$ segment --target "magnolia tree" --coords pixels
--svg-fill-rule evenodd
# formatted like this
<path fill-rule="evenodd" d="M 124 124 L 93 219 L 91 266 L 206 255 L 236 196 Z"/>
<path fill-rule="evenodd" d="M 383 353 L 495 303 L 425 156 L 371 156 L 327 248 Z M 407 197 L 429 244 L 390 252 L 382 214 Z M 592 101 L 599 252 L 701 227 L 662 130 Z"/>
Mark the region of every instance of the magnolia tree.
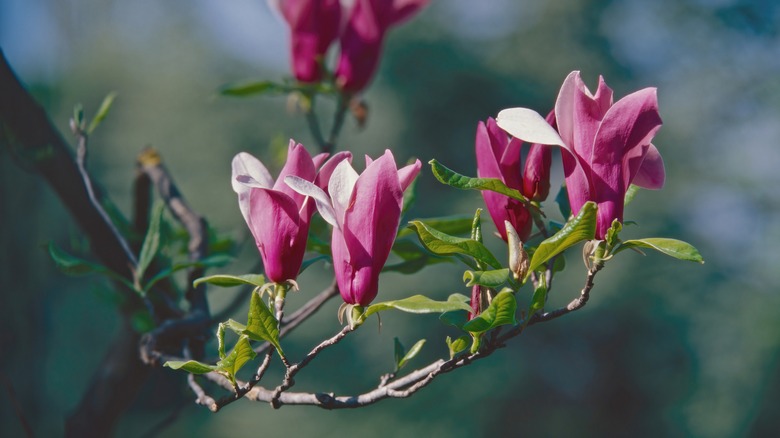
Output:
<path fill-rule="evenodd" d="M 508 108 L 476 124 L 475 148 L 476 168 L 457 173 L 435 159 L 426 165 L 415 159 L 401 166 L 391 150 L 359 160 L 337 142 L 341 126 L 348 113 L 365 122 L 365 107 L 360 97 L 378 67 L 383 41 L 389 29 L 411 17 L 429 2 L 425 0 L 357 0 L 347 7 L 337 0 L 278 0 L 272 3 L 290 27 L 293 79 L 280 83 L 268 81 L 225 86 L 225 95 L 253 95 L 269 91 L 290 93 L 304 112 L 315 142 L 306 146 L 290 139 L 285 165 L 276 177 L 248 151 L 233 157 L 231 183 L 238 207 L 256 244 L 263 271 L 240 275 L 205 275 L 204 269 L 225 264 L 225 258 L 209 244 L 206 221 L 187 205 L 155 151 L 147 150 L 140 155 L 135 221 L 128 224 L 107 213 L 85 167 L 87 138 L 107 113 L 114 96 L 108 97 L 89 125 L 78 107 L 70 124 L 78 146 L 74 158 L 34 102 L 17 114 L 3 113 L 16 141 L 33 150 L 47 140 L 60 171 L 54 173 L 48 160 L 38 167 L 57 190 L 67 190 L 59 182 L 77 180 L 76 188 L 62 195 L 93 242 L 99 263 L 79 259 L 50 245 L 51 256 L 64 271 L 75 274 L 98 272 L 109 276 L 128 296 L 121 309 L 127 323 L 123 354 L 117 354 L 117 375 L 98 376 L 69 423 L 69 432 L 84 431 L 84 419 L 120 412 L 126 406 L 105 395 L 106 389 L 149 367 L 164 366 L 186 373 L 197 403 L 215 412 L 241 398 L 270 403 L 275 409 L 283 405 L 315 405 L 326 409 L 357 408 L 389 398 L 407 398 L 441 375 L 489 356 L 532 325 L 553 320 L 586 305 L 597 274 L 619 253 L 651 249 L 682 260 L 703 262 L 696 249 L 683 241 L 666 238 L 621 239 L 624 209 L 640 188 L 661 189 L 665 180 L 664 163 L 652 139 L 662 125 L 655 88 L 646 88 L 617 99 L 602 77 L 592 93 L 577 71 L 568 74 L 546 118 L 527 108 Z M 377 384 L 358 394 L 332 394 L 327 381 L 314 393 L 295 392 L 295 378 L 322 352 L 360 328 L 374 314 L 393 311 L 440 314 L 441 323 L 451 326 L 451 336 L 428 341 L 446 343 L 448 355 L 410 371 L 405 369 L 425 344 L 425 338 L 406 349 L 396 338 L 394 370 L 377 378 Z M 401 221 L 412 201 L 415 177 L 428 170 L 442 183 L 459 190 L 479 190 L 506 250 L 496 255 L 483 244 L 481 208 L 472 215 Z M 432 264 L 450 260 L 465 265 L 462 278 L 472 294 L 419 296 L 383 301 L 379 280 L 383 271 L 413 274 Z M 337 316 L 343 327 L 299 357 L 286 354 L 286 335 L 318 311 L 324 303 L 339 295 L 343 301 Z M 564 308 L 548 308 L 547 302 L 556 274 L 565 269 L 564 252 L 580 251 L 585 267 L 584 285 Z M 332 266 L 334 281 L 320 292 L 300 291 L 312 298 L 288 315 L 286 296 L 298 287 L 296 279 L 310 264 L 324 259 Z M 206 287 L 247 287 L 250 313 L 244 318 L 210 314 Z M 188 261 L 175 263 L 164 256 L 160 235 L 165 211 L 186 230 Z M 553 149 L 559 149 L 565 181 L 556 198 L 566 223 L 551 221 L 540 206 L 549 197 Z M 334 97 L 338 103 L 327 137 L 324 133 L 315 103 L 319 96 Z M 18 102 L 31 102 L 5 64 L 3 85 Z M 177 295 L 173 272 L 188 270 L 184 297 Z M 275 364 L 285 371 L 280 381 L 267 381 L 264 373 Z M 24 131 L 30 119 L 48 127 L 43 134 Z M 150 208 L 149 191 L 156 186 L 161 201 Z M 247 381 L 236 376 L 244 366 L 256 370 Z M 217 351 L 209 351 L 206 341 L 216 331 Z M 335 63 L 328 65 L 326 54 L 338 45 Z M 391 252 L 402 262 L 386 265 Z"/>

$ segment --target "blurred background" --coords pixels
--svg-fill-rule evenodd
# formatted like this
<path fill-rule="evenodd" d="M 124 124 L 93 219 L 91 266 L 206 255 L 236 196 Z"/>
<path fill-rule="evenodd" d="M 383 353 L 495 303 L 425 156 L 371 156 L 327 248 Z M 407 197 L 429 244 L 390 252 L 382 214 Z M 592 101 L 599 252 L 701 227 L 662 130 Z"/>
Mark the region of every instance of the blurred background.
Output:
<path fill-rule="evenodd" d="M 618 98 L 643 87 L 657 86 L 664 125 L 655 140 L 667 166 L 667 185 L 661 192 L 642 191 L 626 211 L 626 220 L 638 221 L 622 237 L 672 236 L 695 244 L 707 260 L 702 266 L 652 254 L 623 253 L 600 274 L 588 307 L 551 323 L 534 326 L 492 357 L 444 376 L 408 400 L 388 400 L 360 410 L 330 412 L 311 407 L 288 406 L 276 411 L 263 404 L 241 401 L 214 415 L 196 404 L 181 372 L 157 370 L 119 425 L 117 436 L 143 436 L 161 422 L 172 422 L 156 436 L 345 435 L 485 436 L 495 434 L 559 436 L 765 436 L 780 430 L 780 268 L 780 73 L 780 6 L 774 0 L 490 0 L 438 0 L 412 21 L 391 31 L 378 75 L 365 94 L 370 118 L 362 131 L 351 118 L 344 128 L 339 148 L 374 156 L 391 147 L 400 163 L 415 155 L 425 162 L 433 158 L 462 173 L 474 175 L 473 141 L 477 122 L 513 105 L 533 108 L 545 115 L 553 106 L 559 86 L 570 71 L 579 70 L 592 90 L 602 74 Z M 242 244 L 235 263 L 211 272 L 241 274 L 258 260 L 229 185 L 231 156 L 245 149 L 279 170 L 279 147 L 292 137 L 315 150 L 303 116 L 289 111 L 286 97 L 227 98 L 216 95 L 221 84 L 246 79 L 280 79 L 289 75 L 287 28 L 262 0 L 136 0 L 3 0 L 0 4 L 0 45 L 14 68 L 66 138 L 73 105 L 81 101 L 90 116 L 110 90 L 119 93 L 110 115 L 91 139 L 89 169 L 121 211 L 130 215 L 135 156 L 148 144 L 158 149 L 188 202 L 224 234 Z M 97 277 L 67 277 L 57 271 L 44 248 L 50 240 L 69 251 L 90 258 L 80 232 L 50 188 L 3 148 L 0 152 L 0 366 L 5 386 L 0 393 L 0 436 L 24 434 L 13 407 L 16 403 L 39 437 L 61 435 L 64 418 L 73 411 L 119 327 L 110 285 Z M 411 367 L 447 355 L 443 337 L 456 334 L 432 317 L 387 312 L 380 332 L 370 324 L 319 358 L 299 378 L 296 388 L 350 394 L 373 389 L 379 375 L 392 370 L 394 335 L 408 346 L 424 336 L 429 342 Z M 423 293 L 440 299 L 454 292 L 469 293 L 460 280 L 463 269 L 455 264 L 432 267 L 413 277 L 386 274 L 379 300 Z M 409 218 L 473 213 L 482 203 L 478 192 L 460 192 L 437 183 L 424 166 L 417 202 Z M 336 298 L 286 342 L 297 356 L 338 329 Z M 556 281 L 550 306 L 563 305 L 577 295 L 586 274 L 576 249 L 568 258 L 568 268 Z M 301 277 L 302 291 L 292 297 L 291 309 L 328 284 L 327 266 L 317 263 Z M 211 307 L 218 312 L 237 293 L 233 290 L 210 289 Z M 555 160 L 554 194 L 561 179 L 559 159 Z M 279 381 L 279 363 L 266 384 Z M 500 255 L 498 238 L 486 237 Z M 494 229 L 486 218 L 486 236 Z"/>

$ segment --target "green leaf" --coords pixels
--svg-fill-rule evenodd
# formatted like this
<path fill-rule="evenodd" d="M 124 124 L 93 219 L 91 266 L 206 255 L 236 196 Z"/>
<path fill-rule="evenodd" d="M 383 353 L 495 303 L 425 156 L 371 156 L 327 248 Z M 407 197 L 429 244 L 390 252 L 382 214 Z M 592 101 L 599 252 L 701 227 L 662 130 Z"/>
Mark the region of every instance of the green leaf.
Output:
<path fill-rule="evenodd" d="M 106 117 L 118 93 L 112 91 L 105 97 L 100 106 L 97 112 L 91 121 L 89 126 L 87 130 L 87 134 L 92 134 L 93 132 Z"/>
<path fill-rule="evenodd" d="M 434 159 L 428 162 L 431 166 L 433 175 L 441 182 L 452 187 L 465 190 L 469 189 L 480 190 L 487 190 L 499 193 L 520 201 L 530 206 L 528 199 L 521 194 L 518 190 L 507 187 L 501 180 L 494 178 L 477 178 L 465 176 L 453 171 L 439 163 Z"/>
<path fill-rule="evenodd" d="M 517 323 L 515 316 L 517 305 L 515 297 L 511 292 L 504 291 L 497 294 L 493 299 L 488 307 L 481 314 L 464 324 L 462 329 L 472 333 L 482 333 L 502 325 L 511 324 L 513 325 Z"/>
<path fill-rule="evenodd" d="M 246 325 L 232 319 L 229 319 L 228 321 L 224 323 L 225 327 L 228 328 L 235 333 L 240 335 L 245 334 L 246 329 L 247 329 Z"/>
<path fill-rule="evenodd" d="M 422 295 L 416 295 L 399 300 L 389 301 L 372 304 L 365 309 L 363 316 L 366 317 L 378 312 L 390 309 L 394 309 L 410 313 L 422 314 L 427 313 L 442 313 L 457 310 L 465 310 L 470 311 L 470 306 L 466 303 L 468 298 L 460 294 L 451 294 L 447 301 L 436 301 Z"/>
<path fill-rule="evenodd" d="M 567 186 L 563 183 L 555 198 L 555 201 L 558 205 L 564 219 L 568 219 L 572 213 L 571 208 L 568 197 Z"/>
<path fill-rule="evenodd" d="M 626 206 L 633 200 L 636 195 L 640 190 L 640 187 L 636 185 L 632 184 L 630 184 L 630 185 L 624 196 L 624 206 Z"/>
<path fill-rule="evenodd" d="M 276 348 L 281 356 L 285 356 L 284 355 L 279 342 L 279 335 L 278 322 L 274 315 L 264 302 L 258 293 L 253 292 L 250 302 L 250 306 L 247 325 L 246 329 L 243 333 L 253 340 L 260 341 L 267 341 Z"/>
<path fill-rule="evenodd" d="M 295 90 L 295 87 L 266 80 L 258 81 L 245 81 L 227 84 L 223 86 L 219 89 L 219 93 L 224 96 L 239 97 L 247 97 L 265 94 L 284 94 Z"/>
<path fill-rule="evenodd" d="M 482 236 L 481 217 L 482 208 L 477 208 L 474 215 L 472 220 L 471 233 L 471 239 L 481 243 L 483 242 Z"/>
<path fill-rule="evenodd" d="M 647 248 L 654 249 L 662 253 L 681 260 L 687 260 L 704 264 L 703 258 L 697 249 L 689 243 L 675 239 L 665 238 L 643 238 L 645 239 L 628 240 L 621 243 L 613 252 L 614 255 L 626 249 L 637 248 Z"/>
<path fill-rule="evenodd" d="M 248 336 L 241 335 L 231 353 L 217 363 L 217 369 L 225 372 L 233 384 L 235 385 L 235 375 L 243 366 L 248 361 L 255 358 L 256 354 L 250 345 Z"/>
<path fill-rule="evenodd" d="M 546 303 L 548 290 L 544 277 L 541 277 L 542 281 L 540 281 L 539 286 L 535 289 L 531 304 L 529 308 L 528 314 L 528 318 L 526 318 L 526 322 L 530 320 L 530 317 L 538 311 L 543 309 Z"/>
<path fill-rule="evenodd" d="M 60 271 L 68 275 L 77 276 L 92 274 L 104 275 L 113 280 L 120 282 L 133 291 L 136 287 L 125 278 L 106 267 L 100 264 L 95 263 L 76 257 L 65 252 L 60 249 L 51 241 L 48 246 L 48 251 L 53 260 Z"/>
<path fill-rule="evenodd" d="M 446 343 L 448 347 L 451 360 L 457 353 L 458 353 L 464 350 L 469 346 L 470 336 L 468 335 L 462 335 L 453 341 L 449 336 L 446 339 Z"/>
<path fill-rule="evenodd" d="M 146 270 L 158 252 L 160 241 L 160 228 L 162 216 L 165 206 L 162 202 L 157 201 L 153 208 L 149 225 L 140 253 L 137 266 L 134 274 L 136 286 L 140 286 L 142 280 Z"/>
<path fill-rule="evenodd" d="M 466 282 L 466 286 L 471 287 L 475 285 L 479 285 L 494 289 L 498 288 L 508 281 L 511 274 L 511 271 L 507 268 L 487 271 L 472 271 L 468 270 L 464 272 L 463 281 Z"/>
<path fill-rule="evenodd" d="M 182 369 L 191 373 L 196 374 L 205 374 L 213 371 L 217 371 L 219 367 L 215 366 L 206 364 L 193 360 L 185 361 L 168 361 L 163 365 L 175 370 Z"/>
<path fill-rule="evenodd" d="M 466 324 L 468 320 L 468 316 L 471 310 L 471 307 L 468 312 L 464 312 L 460 310 L 446 312 L 439 316 L 439 320 L 448 325 L 450 325 L 460 329 Z"/>
<path fill-rule="evenodd" d="M 415 178 L 403 193 L 402 214 L 403 216 L 407 212 L 410 207 L 415 203 L 417 196 L 416 191 L 418 178 Z"/>
<path fill-rule="evenodd" d="M 60 249 L 51 241 L 48 246 L 49 253 L 59 270 L 67 275 L 76 276 L 91 274 L 93 273 L 104 274 L 109 270 L 105 266 L 82 259 L 69 254 Z"/>
<path fill-rule="evenodd" d="M 405 355 L 405 349 L 398 337 L 394 337 L 394 351 L 395 369 L 397 372 L 400 368 L 399 364 Z"/>
<path fill-rule="evenodd" d="M 233 259 L 232 257 L 222 254 L 215 254 L 199 261 L 191 262 L 181 262 L 167 268 L 163 269 L 152 277 L 143 288 L 144 292 L 148 292 L 156 283 L 183 269 L 186 269 L 194 267 L 204 267 L 223 266 Z M 193 285 L 196 287 L 201 283 L 198 283 Z"/>
<path fill-rule="evenodd" d="M 396 371 L 398 371 L 419 353 L 426 341 L 425 339 L 421 339 L 413 345 L 411 349 L 407 353 L 403 355 L 401 359 L 397 361 L 397 367 Z"/>
<path fill-rule="evenodd" d="M 412 221 L 408 224 L 413 230 L 417 232 L 420 242 L 429 250 L 435 254 L 440 255 L 464 254 L 472 257 L 479 262 L 484 263 L 497 269 L 501 269 L 501 264 L 483 244 L 474 240 L 449 235 L 429 227 L 421 221 Z"/>
<path fill-rule="evenodd" d="M 424 223 L 429 227 L 450 235 L 468 234 L 471 230 L 473 220 L 473 216 L 461 215 L 452 216 L 433 218 L 418 219 L 418 221 Z M 414 233 L 413 229 L 407 228 L 402 228 L 398 234 L 398 238 L 404 237 Z"/>
<path fill-rule="evenodd" d="M 556 255 L 573 246 L 580 242 L 593 239 L 595 235 L 596 225 L 597 205 L 590 201 L 584 204 L 577 216 L 567 222 L 563 228 L 555 234 L 542 242 L 533 253 L 526 279 L 534 271 Z"/>
<path fill-rule="evenodd" d="M 248 274 L 237 276 L 222 274 L 198 278 L 193 282 L 193 286 L 197 287 L 201 284 L 206 283 L 221 287 L 231 287 L 243 285 L 250 285 L 258 287 L 265 284 L 265 279 L 263 275 L 255 274 Z"/>
<path fill-rule="evenodd" d="M 607 231 L 605 238 L 608 249 L 613 247 L 620 242 L 619 238 L 619 234 L 622 230 L 622 224 L 616 219 L 614 219 L 610 227 Z"/>

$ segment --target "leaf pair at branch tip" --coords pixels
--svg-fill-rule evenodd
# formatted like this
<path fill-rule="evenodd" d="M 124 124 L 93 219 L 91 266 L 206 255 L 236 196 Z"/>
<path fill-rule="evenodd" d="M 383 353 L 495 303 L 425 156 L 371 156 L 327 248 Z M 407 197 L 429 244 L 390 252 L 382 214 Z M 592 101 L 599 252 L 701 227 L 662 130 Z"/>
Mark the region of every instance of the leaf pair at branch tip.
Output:
<path fill-rule="evenodd" d="M 430 227 L 421 221 L 411 221 L 408 227 L 416 232 L 421 243 L 430 251 L 438 255 L 454 255 L 458 254 L 465 255 L 472 257 L 478 262 L 483 263 L 496 269 L 502 269 L 501 264 L 489 250 L 481 243 L 475 240 L 448 235 Z"/>
<path fill-rule="evenodd" d="M 500 179 L 494 178 L 479 178 L 469 177 L 458 173 L 448 168 L 433 158 L 429 163 L 431 166 L 433 175 L 442 183 L 458 189 L 466 190 L 470 189 L 477 190 L 487 190 L 499 193 L 524 203 L 532 212 L 544 216 L 543 212 L 533 204 L 519 191 L 506 186 Z"/>

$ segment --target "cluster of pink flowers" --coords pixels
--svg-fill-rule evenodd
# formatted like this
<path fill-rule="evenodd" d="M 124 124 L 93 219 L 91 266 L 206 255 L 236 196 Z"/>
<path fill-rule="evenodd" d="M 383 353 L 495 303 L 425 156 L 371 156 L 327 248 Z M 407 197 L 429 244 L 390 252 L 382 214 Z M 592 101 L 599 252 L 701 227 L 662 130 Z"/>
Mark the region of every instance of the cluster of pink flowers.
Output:
<path fill-rule="evenodd" d="M 379 275 L 388 257 L 398 230 L 403 202 L 403 193 L 421 170 L 420 160 L 398 170 L 392 153 L 388 150 L 376 160 L 366 157 L 366 169 L 359 175 L 351 166 L 352 154 L 342 151 L 326 161 L 327 153 L 312 157 L 303 146 L 290 141 L 287 161 L 275 183 L 265 166 L 252 155 L 242 152 L 234 157 L 232 169 L 232 185 L 238 195 L 240 209 L 255 240 L 264 264 L 266 276 L 275 283 L 283 283 L 297 278 L 306 248 L 310 220 L 316 207 L 325 220 L 333 226 L 331 247 L 335 274 L 341 295 L 346 303 L 366 306 L 377 296 Z"/>
<path fill-rule="evenodd" d="M 593 201 L 598 205 L 596 238 L 603 239 L 614 220 L 623 221 L 624 197 L 631 183 L 647 189 L 659 189 L 663 186 L 665 174 L 663 161 L 657 149 L 651 142 L 662 123 L 659 113 L 655 88 L 646 88 L 635 92 L 613 103 L 613 93 L 600 76 L 597 92 L 592 94 L 582 80 L 578 71 L 568 75 L 561 88 L 554 109 L 545 120 L 532 111 L 522 108 L 505 110 L 498 114 L 498 123 L 489 118 L 487 125 L 480 123 L 477 131 L 476 150 L 479 176 L 499 178 L 508 186 L 518 190 L 529 199 L 540 201 L 546 198 L 549 188 L 550 164 L 550 148 L 541 144 L 560 146 L 567 191 L 572 212 L 575 216 L 586 202 Z M 483 192 L 484 199 L 493 220 L 505 240 L 504 220 L 510 221 L 523 241 L 531 231 L 531 216 L 523 204 L 506 196 L 491 192 Z M 523 140 L 536 143 L 530 147 L 522 173 L 520 163 L 520 149 Z M 510 142 L 499 126 L 514 137 Z"/>
<path fill-rule="evenodd" d="M 293 72 L 298 81 L 306 83 L 318 82 L 323 79 L 325 55 L 334 41 L 339 40 L 340 51 L 335 71 L 336 82 L 343 91 L 353 93 L 362 90 L 369 83 L 377 68 L 385 35 L 390 28 L 409 18 L 429 3 L 430 0 L 354 0 L 350 8 L 346 8 L 339 0 L 271 0 L 271 4 L 281 11 L 290 28 L 292 51 L 291 55 Z"/>

